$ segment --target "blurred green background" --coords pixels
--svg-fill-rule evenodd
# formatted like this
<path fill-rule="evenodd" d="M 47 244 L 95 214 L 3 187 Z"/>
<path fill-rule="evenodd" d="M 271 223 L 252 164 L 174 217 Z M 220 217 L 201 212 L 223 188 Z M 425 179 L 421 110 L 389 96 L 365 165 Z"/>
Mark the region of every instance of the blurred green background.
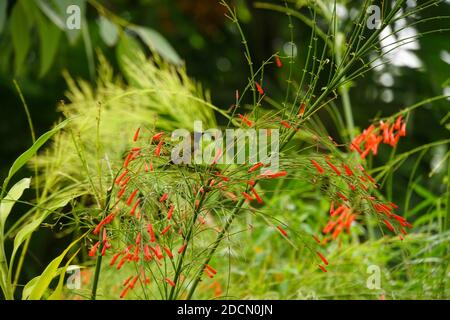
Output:
<path fill-rule="evenodd" d="M 50 14 L 47 7 L 59 8 L 51 1 L 35 1 L 36 12 L 14 12 L 19 1 L 0 0 L 0 159 L 0 175 L 3 180 L 12 161 L 32 143 L 25 113 L 12 80 L 17 80 L 30 110 L 37 136 L 48 130 L 61 116 L 56 110 L 58 102 L 65 99 L 66 83 L 61 74 L 65 70 L 75 78 L 80 78 L 95 83 L 96 50 L 100 50 L 114 67 L 116 73 L 120 75 L 120 67 L 117 62 L 117 40 L 103 33 L 113 28 L 99 16 L 112 14 L 119 23 L 123 20 L 153 30 L 166 40 L 185 64 L 188 74 L 211 92 L 213 104 L 227 110 L 233 103 L 235 90 L 243 88 L 249 79 L 240 39 L 235 28 L 224 15 L 226 9 L 214 0 L 159 0 L 57 1 L 62 8 L 69 3 L 79 3 L 82 8 L 82 31 L 69 34 L 54 26 L 58 19 Z M 432 33 L 397 52 L 394 61 L 372 71 L 351 85 L 350 95 L 356 126 L 362 129 L 377 115 L 388 116 L 411 104 L 436 95 L 450 94 L 450 41 L 448 33 Z M 261 62 L 277 52 L 284 56 L 290 54 L 288 20 L 284 14 L 255 8 L 255 1 L 235 0 L 230 2 L 237 10 L 255 62 Z M 417 110 L 410 119 L 407 138 L 400 144 L 400 150 L 407 150 L 440 139 L 450 137 L 448 128 L 442 120 L 449 112 L 449 101 L 441 100 Z M 426 154 L 420 165 L 417 176 L 423 187 L 432 193 L 438 194 L 444 191 L 442 181 L 447 169 L 441 160 L 448 151 L 445 145 Z M 31 256 L 39 257 L 28 262 L 25 273 L 34 274 L 61 250 L 56 246 L 42 245 L 52 243 L 52 234 L 43 230 L 37 236 L 40 240 L 32 245 Z M 284 84 L 280 73 L 287 72 L 287 67 L 280 71 L 272 68 L 265 73 L 266 89 L 275 100 L 284 98 Z M 395 202 L 402 202 L 414 159 L 409 159 L 396 174 L 392 196 Z M 293 19 L 297 58 L 306 53 L 309 27 Z M 338 1 L 340 7 L 339 14 L 344 26 L 351 27 L 351 14 L 363 1 Z M 442 19 L 415 26 L 415 31 L 419 33 L 449 27 L 448 20 Z M 450 7 L 448 3 L 428 8 L 421 18 L 450 15 Z M 377 161 L 383 163 L 389 156 L 390 150 L 382 150 Z M 330 125 L 330 132 L 337 134 L 325 112 L 322 120 Z M 289 1 L 292 8 L 303 1 Z M 429 179 L 429 174 L 434 168 L 436 173 Z M 268 1 L 274 3 L 283 5 L 282 1 Z M 412 7 L 415 1 L 407 1 Z M 441 169 L 434 167 L 441 163 Z"/>

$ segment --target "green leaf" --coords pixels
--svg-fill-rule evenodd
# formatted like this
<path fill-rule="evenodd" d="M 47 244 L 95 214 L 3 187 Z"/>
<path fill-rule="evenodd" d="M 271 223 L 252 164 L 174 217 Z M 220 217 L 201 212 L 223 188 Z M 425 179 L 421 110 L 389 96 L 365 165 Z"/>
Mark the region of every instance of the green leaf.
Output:
<path fill-rule="evenodd" d="M 5 189 L 8 183 L 12 176 L 28 162 L 36 153 L 44 143 L 48 140 L 56 133 L 60 130 L 64 128 L 72 119 L 67 119 L 56 126 L 39 137 L 33 145 L 27 150 L 18 157 L 13 164 L 10 169 L 8 175 L 3 184 L 3 188 Z"/>
<path fill-rule="evenodd" d="M 3 30 L 6 19 L 7 1 L 0 1 L 0 34 Z"/>
<path fill-rule="evenodd" d="M 5 198 L 1 200 L 0 207 L 0 226 L 1 228 L 0 232 L 3 232 L 3 228 L 5 224 L 7 218 L 10 213 L 13 206 L 16 202 L 22 195 L 25 189 L 28 189 L 30 186 L 31 178 L 24 178 L 16 183 L 9 191 Z"/>
<path fill-rule="evenodd" d="M 10 22 L 12 41 L 15 54 L 15 70 L 16 74 L 20 74 L 22 71 L 25 64 L 25 60 L 27 56 L 30 46 L 31 42 L 30 37 L 30 29 L 32 24 L 32 20 L 30 16 L 26 11 L 25 5 L 23 1 L 18 1 L 14 7 L 11 14 Z"/>
<path fill-rule="evenodd" d="M 37 276 L 30 280 L 24 287 L 22 293 L 22 300 L 27 300 L 29 297 L 33 289 L 40 277 L 41 276 Z"/>
<path fill-rule="evenodd" d="M 59 40 L 61 35 L 60 29 L 52 23 L 46 19 L 42 14 L 37 14 L 37 21 L 40 43 L 40 56 L 41 62 L 39 74 L 39 78 L 45 75 L 51 66 L 57 51 L 58 47 Z"/>
<path fill-rule="evenodd" d="M 113 46 L 117 43 L 118 39 L 118 27 L 108 19 L 104 16 L 100 16 L 98 21 L 99 27 L 100 35 L 105 44 L 109 46 Z"/>
<path fill-rule="evenodd" d="M 57 287 L 55 289 L 52 294 L 48 297 L 48 300 L 61 300 L 62 290 L 64 283 L 64 278 L 68 268 L 71 262 L 76 256 L 79 253 L 80 249 L 78 249 L 67 262 L 60 272 L 60 276 Z"/>
<path fill-rule="evenodd" d="M 183 64 L 183 62 L 177 53 L 170 44 L 161 34 L 154 30 L 144 27 L 137 26 L 133 26 L 128 28 L 136 33 L 148 47 L 149 49 L 157 52 L 161 57 L 165 59 L 172 64 L 179 65 Z"/>
<path fill-rule="evenodd" d="M 48 2 L 41 0 L 36 0 L 36 3 L 41 10 L 50 20 L 54 24 L 61 30 L 65 30 L 66 26 L 65 22 L 62 15 L 54 10 L 54 9 Z"/>
<path fill-rule="evenodd" d="M 63 259 L 72 247 L 81 239 L 86 235 L 84 235 L 79 238 L 71 243 L 62 253 L 49 264 L 30 289 L 31 291 L 28 298 L 31 300 L 40 300 L 44 294 L 50 284 L 52 280 L 58 273 L 59 265 L 60 265 Z"/>

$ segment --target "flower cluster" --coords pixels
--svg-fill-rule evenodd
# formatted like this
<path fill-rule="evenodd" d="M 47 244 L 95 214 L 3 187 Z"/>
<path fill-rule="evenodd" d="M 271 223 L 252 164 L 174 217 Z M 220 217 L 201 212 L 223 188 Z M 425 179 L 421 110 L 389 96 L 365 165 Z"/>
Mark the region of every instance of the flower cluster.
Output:
<path fill-rule="evenodd" d="M 401 115 L 397 117 L 394 123 L 390 124 L 389 121 L 380 121 L 378 126 L 372 125 L 366 129 L 358 136 L 353 140 L 350 146 L 350 150 L 357 151 L 360 155 L 361 159 L 365 159 L 369 153 L 377 155 L 380 143 L 386 144 L 392 147 L 396 146 L 400 138 L 406 136 L 406 122 L 404 122 Z"/>

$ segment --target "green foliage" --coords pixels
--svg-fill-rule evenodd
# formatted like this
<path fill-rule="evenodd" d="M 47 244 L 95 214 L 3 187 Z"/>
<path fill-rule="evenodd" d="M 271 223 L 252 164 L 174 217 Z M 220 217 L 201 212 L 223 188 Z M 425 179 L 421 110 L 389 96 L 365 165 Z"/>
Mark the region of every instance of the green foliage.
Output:
<path fill-rule="evenodd" d="M 60 224 L 63 232 L 77 238 L 64 252 L 50 263 L 41 275 L 28 282 L 22 293 L 23 299 L 59 298 L 71 294 L 89 297 L 91 288 L 70 292 L 62 288 L 65 272 L 73 258 L 90 268 L 92 262 L 86 256 L 86 244 L 60 268 L 69 251 L 81 239 L 80 234 L 93 229 L 120 202 L 114 182 L 131 147 L 131 134 L 139 127 L 148 141 L 149 133 L 185 128 L 191 130 L 194 120 L 201 120 L 206 128 L 217 127 L 216 113 L 228 120 L 224 128 L 244 127 L 235 115 L 245 113 L 256 128 L 268 127 L 281 129 L 282 154 L 281 167 L 289 172 L 285 178 L 260 182 L 254 189 L 264 197 L 264 205 L 245 202 L 240 195 L 252 189 L 245 183 L 249 179 L 264 180 L 249 174 L 249 166 L 172 166 L 167 152 L 155 157 L 156 143 L 143 143 L 141 156 L 129 166 L 130 185 L 142 191 L 142 220 L 130 217 L 127 207 L 120 209 L 120 217 L 105 229 L 115 249 L 135 243 L 137 235 L 143 233 L 143 241 L 148 241 L 145 224 L 151 220 L 159 234 L 165 226 L 162 216 L 167 208 L 158 199 L 162 193 L 170 193 L 175 210 L 173 220 L 189 247 L 183 253 L 150 269 L 150 262 L 127 263 L 120 272 L 102 264 L 98 256 L 93 286 L 99 286 L 99 298 L 118 298 L 117 288 L 123 281 L 123 275 L 144 270 L 152 275 L 152 287 L 140 286 L 133 291 L 133 298 L 282 298 L 291 299 L 312 297 L 334 299 L 375 298 L 448 299 L 448 235 L 447 220 L 450 213 L 449 174 L 435 175 L 432 180 L 439 186 L 434 191 L 427 190 L 424 177 L 418 174 L 418 165 L 428 165 L 423 158 L 438 146 L 446 151 L 437 159 L 440 164 L 448 163 L 448 140 L 441 139 L 398 154 L 396 146 L 381 165 L 371 156 L 366 160 L 347 150 L 348 143 L 358 132 L 353 119 L 355 107 L 351 99 L 360 77 L 373 70 L 375 60 L 386 56 L 379 42 L 383 30 L 367 31 L 364 26 L 370 1 L 364 1 L 353 24 L 341 25 L 331 2 L 294 1 L 294 7 L 257 2 L 256 7 L 287 14 L 290 42 L 294 40 L 293 21 L 300 21 L 308 30 L 307 40 L 298 60 L 293 55 L 274 54 L 258 65 L 234 8 L 223 2 L 228 11 L 227 15 L 241 39 L 249 73 L 247 82 L 236 98 L 234 108 L 226 111 L 213 105 L 208 92 L 188 77 L 181 58 L 165 39 L 152 29 L 131 24 L 112 13 L 95 1 L 88 1 L 99 14 L 97 25 L 100 37 L 107 46 L 114 47 L 121 75 L 116 72 L 100 50 L 96 51 L 98 66 L 94 82 L 76 80 L 65 71 L 68 102 L 61 103 L 59 109 L 68 119 L 43 136 L 14 163 L 4 184 L 3 193 L 12 176 L 30 160 L 48 139 L 53 138 L 53 144 L 33 160 L 39 171 L 39 194 L 33 206 L 1 238 L 2 249 L 5 238 L 15 236 L 9 268 L 3 248 L 0 257 L 2 264 L 2 288 L 6 298 L 12 299 L 15 285 L 11 283 L 12 267 L 18 250 L 47 219 Z M 349 177 L 335 173 L 327 167 L 330 160 L 357 168 L 362 165 L 381 182 L 378 189 L 349 191 L 349 205 L 358 217 L 351 227 L 351 231 L 329 245 L 315 243 L 311 235 L 318 235 L 329 218 L 328 207 L 331 200 L 340 201 L 336 193 L 362 177 Z M 17 24 L 30 8 L 19 0 L 10 18 L 13 39 L 37 23 L 41 48 L 40 76 L 49 70 L 59 47 L 65 2 L 39 0 L 29 26 Z M 415 231 L 402 241 L 397 237 L 386 237 L 380 223 L 383 216 L 376 212 L 367 199 L 375 195 L 379 201 L 393 201 L 398 170 L 412 167 L 405 193 L 404 216 L 414 221 Z M 404 12 L 405 1 L 399 1 L 386 8 L 382 30 L 404 18 L 412 19 L 427 9 L 426 3 Z M 268 78 L 276 55 L 282 59 L 286 76 L 282 80 L 286 93 L 282 99 L 272 97 Z M 406 115 L 409 122 L 418 108 L 443 102 L 449 97 L 443 95 L 423 100 L 386 119 L 375 114 L 374 124 L 379 120 L 391 122 L 399 115 Z M 382 271 L 382 287 L 372 291 L 366 286 L 367 266 L 376 264 Z M 17 39 L 13 42 L 16 62 L 25 60 L 31 44 Z M 317 270 L 317 251 L 325 252 L 331 262 L 327 274 Z M 83 32 L 86 52 L 92 69 L 94 56 L 87 27 Z M 174 233 L 159 242 L 173 250 L 183 244 Z M 204 266 L 211 262 L 219 271 L 213 280 L 205 279 Z M 226 190 L 215 188 L 211 181 L 220 179 L 222 174 L 231 180 Z M 26 180 L 12 188 L 15 203 L 27 187 Z M 312 158 L 328 170 L 320 176 L 310 164 Z M 142 168 L 151 161 L 156 170 L 142 176 Z M 49 296 L 51 281 L 60 275 L 55 291 Z M 237 194 L 240 200 L 235 202 L 226 197 L 225 191 Z M 171 288 L 160 276 L 172 278 L 176 284 Z M 332 117 L 333 129 L 323 121 L 325 115 Z M 266 89 L 264 96 L 257 91 L 256 81 Z M 281 236 L 277 229 L 282 225 L 289 236 Z M 144 55 L 148 48 L 155 55 L 150 60 Z M 250 12 L 243 11 L 244 20 L 251 21 Z M 291 128 L 279 124 L 281 119 L 290 122 Z M 165 141 L 165 149 L 173 147 L 170 141 Z M 1 215 L 11 209 L 3 205 Z M 205 219 L 205 225 L 197 223 L 199 217 Z M 331 130 L 339 132 L 330 140 Z M 307 108 L 299 115 L 299 105 Z M 104 258 L 112 258 L 108 250 Z M 420 38 L 431 32 L 417 34 Z"/>

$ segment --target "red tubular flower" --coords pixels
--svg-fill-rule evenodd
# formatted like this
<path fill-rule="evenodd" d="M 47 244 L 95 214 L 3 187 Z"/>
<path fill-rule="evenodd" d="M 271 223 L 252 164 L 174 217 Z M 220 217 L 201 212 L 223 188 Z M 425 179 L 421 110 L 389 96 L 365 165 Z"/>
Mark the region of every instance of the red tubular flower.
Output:
<path fill-rule="evenodd" d="M 137 246 L 138 244 L 139 246 L 141 239 L 141 233 L 138 233 L 135 241 Z"/>
<path fill-rule="evenodd" d="M 170 286 L 174 287 L 175 285 L 175 283 L 170 279 L 166 277 L 165 280 Z"/>
<path fill-rule="evenodd" d="M 242 114 L 238 114 L 238 115 L 243 122 L 249 127 L 252 127 L 253 126 L 253 122 L 248 119 L 243 115 Z"/>
<path fill-rule="evenodd" d="M 332 218 L 333 217 L 336 216 L 343 212 L 343 211 L 348 208 L 344 205 L 342 205 L 340 206 L 330 214 Z"/>
<path fill-rule="evenodd" d="M 123 281 L 122 286 L 125 286 L 123 287 L 127 286 L 132 278 L 132 276 L 130 276 Z"/>
<path fill-rule="evenodd" d="M 341 175 L 341 173 L 331 162 L 327 161 L 326 162 L 330 167 L 337 175 Z"/>
<path fill-rule="evenodd" d="M 182 254 L 180 253 L 184 252 L 185 249 L 187 245 L 187 243 L 183 244 L 178 250 L 178 254 Z"/>
<path fill-rule="evenodd" d="M 104 256 L 107 250 L 107 249 L 111 247 L 111 245 L 106 241 L 104 245 L 103 246 L 101 253 L 101 256 Z"/>
<path fill-rule="evenodd" d="M 372 177 L 368 174 L 365 172 L 363 172 L 366 177 L 373 183 L 377 183 L 376 182 L 373 177 Z"/>
<path fill-rule="evenodd" d="M 130 206 L 134 198 L 138 191 L 138 189 L 135 189 L 131 194 L 127 200 L 126 203 L 129 207 Z"/>
<path fill-rule="evenodd" d="M 151 260 L 152 258 L 152 256 L 149 249 L 149 245 L 147 243 L 144 247 L 144 260 L 147 261 Z"/>
<path fill-rule="evenodd" d="M 394 209 L 398 209 L 398 206 L 392 202 L 389 203 L 392 208 Z"/>
<path fill-rule="evenodd" d="M 271 173 L 270 169 L 269 171 L 268 169 L 267 171 L 257 177 L 264 178 L 272 179 L 276 178 L 286 176 L 286 173 L 287 174 L 285 170 L 275 173 Z"/>
<path fill-rule="evenodd" d="M 161 231 L 161 235 L 163 235 L 167 233 L 170 229 L 172 226 L 173 225 L 169 225 L 167 226 Z"/>
<path fill-rule="evenodd" d="M 252 196 L 245 192 L 242 192 L 242 194 L 246 200 L 250 202 L 254 200 L 254 198 Z"/>
<path fill-rule="evenodd" d="M 327 269 L 321 265 L 318 265 L 318 266 L 322 271 L 326 273 L 327 271 Z"/>
<path fill-rule="evenodd" d="M 131 160 L 133 153 L 134 152 L 130 152 L 130 154 L 129 152 L 124 162 L 123 167 L 126 168 L 128 167 L 129 163 Z"/>
<path fill-rule="evenodd" d="M 96 227 L 93 232 L 94 235 L 97 235 L 102 227 L 104 226 L 104 222 L 102 220 Z"/>
<path fill-rule="evenodd" d="M 280 226 L 277 226 L 278 229 L 283 236 L 288 237 L 288 235 L 286 231 Z"/>
<path fill-rule="evenodd" d="M 119 253 L 114 254 L 114 255 L 110 261 L 109 265 L 111 266 L 115 265 L 116 262 L 119 257 L 122 253 L 119 252 Z"/>
<path fill-rule="evenodd" d="M 260 95 L 264 95 L 264 91 L 263 89 L 258 82 L 255 82 L 255 85 L 257 90 L 259 94 Z"/>
<path fill-rule="evenodd" d="M 160 140 L 161 138 L 164 134 L 164 132 L 158 132 L 160 133 L 155 133 L 157 134 L 153 135 L 152 140 L 153 141 L 155 142 Z"/>
<path fill-rule="evenodd" d="M 261 198 L 254 188 L 250 189 L 252 190 L 252 192 L 254 195 L 256 199 L 259 204 L 262 204 L 263 202 L 262 198 Z"/>
<path fill-rule="evenodd" d="M 133 289 L 139 277 L 139 275 L 138 275 L 133 278 L 133 279 L 130 283 L 129 288 L 132 289 Z"/>
<path fill-rule="evenodd" d="M 135 203 L 130 211 L 130 215 L 132 215 L 133 216 L 137 208 L 140 203 L 141 199 L 138 199 Z"/>
<path fill-rule="evenodd" d="M 155 248 L 151 247 L 150 248 L 158 259 L 160 260 L 164 257 L 163 256 L 160 246 L 157 244 L 156 243 Z"/>
<path fill-rule="evenodd" d="M 323 174 L 324 173 L 324 169 L 314 160 L 311 159 L 310 161 L 315 167 L 320 174 Z"/>
<path fill-rule="evenodd" d="M 264 165 L 262 162 L 259 162 L 257 163 L 251 167 L 248 171 L 248 173 L 250 173 L 256 170 Z"/>
<path fill-rule="evenodd" d="M 399 132 L 401 137 L 407 136 L 406 135 L 406 123 L 403 123 L 401 127 L 400 132 Z"/>
<path fill-rule="evenodd" d="M 121 299 L 125 298 L 127 293 L 129 289 L 128 285 L 127 287 L 124 288 L 121 293 L 120 296 Z"/>
<path fill-rule="evenodd" d="M 148 232 L 150 236 L 150 242 L 154 243 L 155 241 L 155 236 L 152 226 L 152 224 L 148 224 L 147 229 Z"/>
<path fill-rule="evenodd" d="M 171 260 L 173 257 L 173 255 L 170 249 L 166 247 L 163 247 L 163 249 L 169 257 Z"/>
<path fill-rule="evenodd" d="M 162 145 L 164 144 L 164 140 L 161 140 L 156 147 L 154 152 L 155 156 L 159 157 L 161 152 Z"/>
<path fill-rule="evenodd" d="M 214 273 L 213 275 L 209 270 L 205 268 L 204 271 L 209 278 L 213 278 L 214 277 Z"/>
<path fill-rule="evenodd" d="M 303 117 L 303 115 L 305 111 L 305 107 L 306 107 L 305 103 L 302 103 L 299 109 L 299 113 L 298 113 L 297 117 Z"/>
<path fill-rule="evenodd" d="M 171 205 L 169 210 L 167 214 L 167 219 L 170 220 L 173 214 L 174 208 L 174 207 L 175 206 Z"/>
<path fill-rule="evenodd" d="M 117 265 L 116 269 L 119 270 L 120 270 L 123 265 L 128 259 L 127 255 L 126 257 L 125 255 L 119 262 Z"/>
<path fill-rule="evenodd" d="M 322 231 L 325 234 L 327 234 L 333 230 L 337 223 L 338 222 L 332 221 L 330 220 L 327 224 Z"/>
<path fill-rule="evenodd" d="M 121 187 L 122 187 L 126 186 L 129 181 L 130 181 L 131 177 L 130 175 L 129 177 L 128 177 L 120 183 Z"/>
<path fill-rule="evenodd" d="M 328 265 L 329 264 L 327 260 L 321 253 L 317 251 L 318 252 L 316 252 L 325 265 Z"/>
<path fill-rule="evenodd" d="M 329 212 L 331 216 L 335 210 L 334 207 L 334 201 L 331 201 L 330 205 L 330 209 Z"/>
<path fill-rule="evenodd" d="M 395 231 L 394 227 L 392 225 L 388 220 L 384 219 L 383 220 L 383 221 L 389 230 L 393 232 Z"/>
<path fill-rule="evenodd" d="M 290 129 L 291 127 L 291 125 L 287 122 L 285 120 L 281 120 L 281 123 L 285 128 Z"/>
<path fill-rule="evenodd" d="M 92 247 L 89 252 L 89 256 L 91 257 L 95 256 L 98 248 L 100 244 L 100 242 L 99 241 L 95 243 Z"/>
<path fill-rule="evenodd" d="M 394 127 L 395 130 L 399 130 L 401 129 L 402 121 L 402 117 L 403 116 L 399 115 L 396 120 L 393 127 Z"/>
<path fill-rule="evenodd" d="M 342 194 L 342 193 L 338 192 L 337 194 L 339 198 L 340 197 L 342 200 L 347 201 L 349 200 Z"/>
<path fill-rule="evenodd" d="M 345 164 L 343 166 L 346 172 L 347 176 L 352 176 L 353 174 L 353 173 L 349 166 Z"/>
<path fill-rule="evenodd" d="M 282 63 L 279 57 L 278 56 L 277 54 L 275 57 L 276 64 L 278 68 L 281 68 L 282 67 Z"/>
<path fill-rule="evenodd" d="M 138 128 L 135 133 L 133 139 L 134 142 L 137 141 L 139 135 L 140 129 L 141 128 Z"/>
<path fill-rule="evenodd" d="M 217 274 L 217 273 L 216 269 L 215 269 L 209 265 L 207 264 L 205 264 L 205 268 L 209 270 L 212 274 L 215 274 L 213 275 Z"/>
<path fill-rule="evenodd" d="M 312 234 L 313 239 L 319 244 L 321 244 L 321 242 L 319 238 L 317 236 L 313 235 Z"/>
<path fill-rule="evenodd" d="M 166 193 L 164 193 L 159 200 L 160 203 L 164 202 L 168 197 L 168 194 Z"/>
<path fill-rule="evenodd" d="M 120 181 L 128 174 L 128 170 L 126 170 L 115 180 L 115 184 L 118 185 L 119 185 Z"/>
<path fill-rule="evenodd" d="M 335 240 L 336 240 L 336 239 L 339 235 L 342 232 L 343 228 L 341 224 L 339 224 L 336 228 L 332 234 L 332 239 Z"/>

